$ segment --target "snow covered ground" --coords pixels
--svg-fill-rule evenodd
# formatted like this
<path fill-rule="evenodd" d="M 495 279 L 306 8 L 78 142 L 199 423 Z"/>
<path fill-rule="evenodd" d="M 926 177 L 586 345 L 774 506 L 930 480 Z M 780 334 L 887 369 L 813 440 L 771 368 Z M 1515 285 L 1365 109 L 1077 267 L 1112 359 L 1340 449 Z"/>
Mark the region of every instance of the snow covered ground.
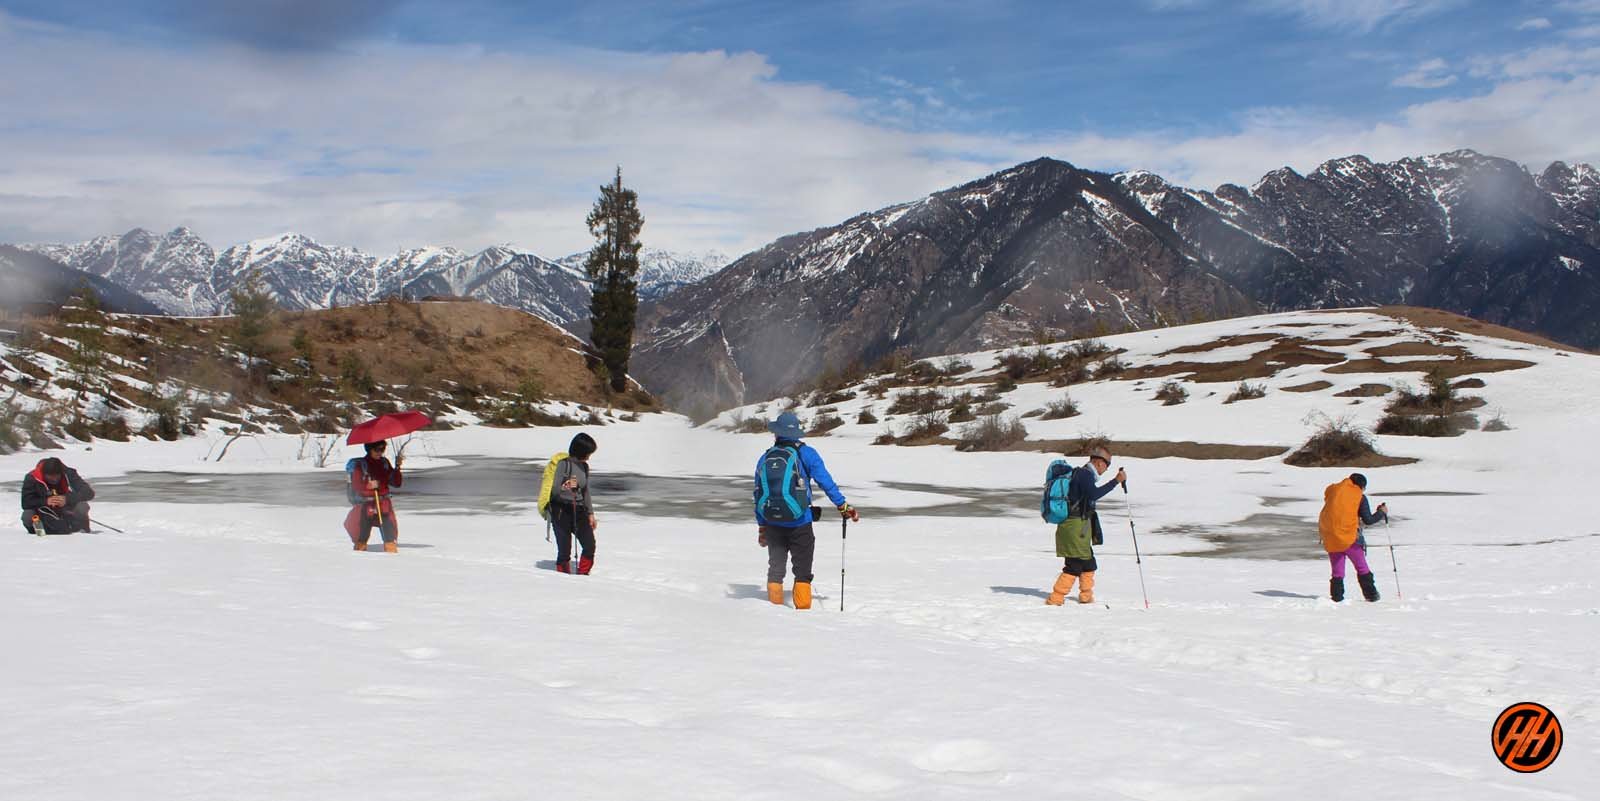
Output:
<path fill-rule="evenodd" d="M 1589 799 L 1600 781 L 1600 598 L 1594 577 L 1600 546 L 1591 506 L 1597 436 L 1586 408 L 1600 382 L 1600 358 L 1513 347 L 1536 367 L 1486 376 L 1485 394 L 1516 428 L 1443 440 L 1379 439 L 1385 453 L 1423 457 L 1416 465 L 1367 470 L 1375 499 L 1391 501 L 1394 529 L 1369 532 L 1383 601 L 1327 601 L 1327 566 L 1309 530 L 1323 486 L 1348 471 L 1289 468 L 1278 461 L 1126 460 L 1134 493 L 1107 499 L 1097 605 L 1046 608 L 1042 594 L 1059 569 L 1049 530 L 1027 506 L 975 506 L 964 517 L 931 511 L 976 487 L 1032 489 L 1048 455 L 869 446 L 875 427 L 850 425 L 814 442 L 865 518 L 849 530 L 846 611 L 839 612 L 841 544 L 837 522 L 818 527 L 817 608 L 804 613 L 767 604 L 754 526 L 642 514 L 624 498 L 600 497 L 599 561 L 592 577 L 564 576 L 538 566 L 553 554 L 531 514 L 419 514 L 399 495 L 402 553 L 350 553 L 338 491 L 294 506 L 119 503 L 116 474 L 136 469 L 272 473 L 309 470 L 291 436 L 241 440 L 222 465 L 201 461 L 207 442 L 97 444 L 60 454 L 102 487 L 96 515 L 128 532 L 56 537 L 0 536 L 0 593 L 6 654 L 0 667 L 0 799 L 872 798 L 1321 799 Z M 1349 400 L 1280 392 L 1230 407 L 1200 393 L 1178 408 L 1125 396 L 1151 390 L 1114 382 L 1073 388 L 1087 418 L 1028 425 L 1038 438 L 1102 428 L 1122 438 L 1290 444 L 1304 438 L 1305 409 Z M 597 429 L 596 472 L 744 476 L 765 441 L 658 416 Z M 1551 706 L 1566 727 L 1564 754 L 1544 773 L 1516 775 L 1494 760 L 1488 729 L 1502 707 L 1527 699 Z M 459 456 L 547 457 L 578 429 L 463 430 L 425 435 L 413 448 L 415 467 L 445 470 Z M 1200 533 L 1277 539 L 1304 558 L 1260 559 L 1183 555 L 1214 547 Z M 1172 347 L 1178 338 L 1241 333 L 1256 320 L 1107 338 L 1134 357 Z M 1144 609 L 1124 500 L 1131 499 L 1151 607 Z M 0 474 L 19 477 L 41 454 L 0 456 Z M 1386 537 L 1392 535 L 1404 599 L 1396 591 Z M 17 503 L 9 482 L 0 505 Z"/>

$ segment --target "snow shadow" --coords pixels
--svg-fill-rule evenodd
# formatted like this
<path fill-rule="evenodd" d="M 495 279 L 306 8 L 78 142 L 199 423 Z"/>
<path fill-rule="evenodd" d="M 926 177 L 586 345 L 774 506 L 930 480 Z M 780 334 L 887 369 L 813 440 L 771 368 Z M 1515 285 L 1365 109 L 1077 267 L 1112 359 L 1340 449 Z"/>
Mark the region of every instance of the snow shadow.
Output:
<path fill-rule="evenodd" d="M 765 587 L 761 585 L 749 584 L 729 583 L 724 597 L 735 599 L 757 599 L 764 602 L 768 600 Z"/>
<path fill-rule="evenodd" d="M 1257 590 L 1253 594 L 1274 598 L 1288 598 L 1318 600 L 1321 596 L 1296 593 L 1280 590 Z"/>
<path fill-rule="evenodd" d="M 1048 599 L 1049 595 L 1047 591 L 1041 589 L 1029 587 L 1009 586 L 990 586 L 991 591 L 995 593 L 1017 595 L 1044 599 Z"/>

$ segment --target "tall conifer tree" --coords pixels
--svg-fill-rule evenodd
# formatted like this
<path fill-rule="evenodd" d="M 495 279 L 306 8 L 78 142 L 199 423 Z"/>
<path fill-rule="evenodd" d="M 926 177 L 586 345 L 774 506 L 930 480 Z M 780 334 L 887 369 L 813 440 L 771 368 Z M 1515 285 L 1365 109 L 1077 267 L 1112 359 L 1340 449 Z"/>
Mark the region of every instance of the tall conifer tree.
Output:
<path fill-rule="evenodd" d="M 644 222 L 638 208 L 636 191 L 623 188 L 619 166 L 614 181 L 601 187 L 601 195 L 585 221 L 597 242 L 585 260 L 585 269 L 593 290 L 591 305 L 591 340 L 601 356 L 613 391 L 625 391 L 638 305 L 637 277 L 641 244 L 638 238 Z"/>

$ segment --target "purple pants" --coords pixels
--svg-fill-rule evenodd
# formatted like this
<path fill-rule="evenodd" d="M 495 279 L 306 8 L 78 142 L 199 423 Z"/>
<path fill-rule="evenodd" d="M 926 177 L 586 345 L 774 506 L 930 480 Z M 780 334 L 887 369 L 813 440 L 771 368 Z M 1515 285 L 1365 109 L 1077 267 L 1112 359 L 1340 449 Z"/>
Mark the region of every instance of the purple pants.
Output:
<path fill-rule="evenodd" d="M 1345 559 L 1348 558 L 1354 565 L 1358 575 L 1363 575 L 1371 572 L 1366 559 L 1365 550 L 1359 544 L 1344 551 L 1335 553 L 1329 553 L 1329 557 L 1332 567 L 1332 578 L 1343 579 L 1345 576 Z"/>

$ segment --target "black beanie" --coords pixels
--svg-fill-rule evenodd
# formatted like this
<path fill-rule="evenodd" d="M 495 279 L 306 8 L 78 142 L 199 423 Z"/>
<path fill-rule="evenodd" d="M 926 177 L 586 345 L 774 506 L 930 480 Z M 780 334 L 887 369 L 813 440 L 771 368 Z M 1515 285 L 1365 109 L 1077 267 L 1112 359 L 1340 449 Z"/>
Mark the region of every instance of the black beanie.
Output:
<path fill-rule="evenodd" d="M 589 434 L 579 432 L 571 441 L 568 450 L 570 456 L 579 459 L 585 459 L 594 453 L 597 449 L 597 443 Z"/>
<path fill-rule="evenodd" d="M 48 457 L 39 463 L 41 473 L 45 475 L 58 476 L 64 476 L 66 468 L 64 464 L 60 459 L 53 457 Z"/>
<path fill-rule="evenodd" d="M 1365 489 L 1367 485 L 1367 479 L 1363 474 L 1357 473 L 1352 473 L 1350 478 L 1358 487 Z"/>

